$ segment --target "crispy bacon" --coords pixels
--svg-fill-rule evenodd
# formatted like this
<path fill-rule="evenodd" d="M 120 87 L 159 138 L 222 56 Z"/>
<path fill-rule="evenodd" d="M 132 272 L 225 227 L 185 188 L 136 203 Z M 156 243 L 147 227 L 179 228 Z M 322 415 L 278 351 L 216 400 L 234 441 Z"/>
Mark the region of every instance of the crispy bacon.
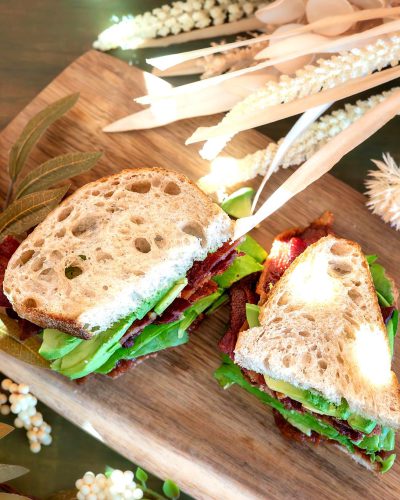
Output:
<path fill-rule="evenodd" d="M 389 307 L 380 306 L 380 308 L 383 320 L 386 326 L 388 322 L 392 317 L 395 309 L 395 307 L 393 306 L 387 306 Z"/>
<path fill-rule="evenodd" d="M 312 435 L 308 436 L 290 424 L 277 410 L 274 409 L 272 410 L 273 414 L 275 423 L 278 428 L 283 436 L 288 439 L 297 441 L 302 443 L 307 442 L 317 445 L 322 441 L 328 441 L 323 436 L 311 430 L 311 434 Z"/>
<path fill-rule="evenodd" d="M 167 309 L 163 312 L 161 316 L 157 318 L 154 322 L 156 324 L 162 324 L 171 323 L 178 320 L 182 315 L 187 308 L 192 304 L 187 300 L 180 297 L 177 297 Z"/>
<path fill-rule="evenodd" d="M 242 329 L 247 328 L 246 315 L 246 303 L 250 303 L 254 304 L 258 302 L 258 297 L 255 291 L 256 286 L 260 273 L 254 273 L 243 278 L 232 285 L 229 291 L 230 299 L 230 315 L 229 326 L 227 331 L 219 343 L 219 349 L 226 354 L 232 359 L 234 358 L 234 350 L 239 333 Z"/>
<path fill-rule="evenodd" d="M 213 277 L 225 271 L 237 255 L 236 248 L 240 241 L 233 242 L 225 242 L 216 252 L 208 254 L 205 260 L 195 262 L 187 274 L 188 283 L 182 292 L 181 296 L 184 298 L 188 298 L 199 288 Z"/>
<path fill-rule="evenodd" d="M 314 221 L 306 228 L 294 228 L 283 232 L 276 237 L 274 241 L 269 255 L 265 262 L 263 270 L 257 288 L 257 292 L 260 296 L 260 304 L 264 304 L 272 287 L 280 278 L 293 261 L 310 245 L 314 243 L 323 237 L 333 233 L 332 229 L 333 221 L 333 214 L 329 212 L 325 212 L 322 216 Z"/>

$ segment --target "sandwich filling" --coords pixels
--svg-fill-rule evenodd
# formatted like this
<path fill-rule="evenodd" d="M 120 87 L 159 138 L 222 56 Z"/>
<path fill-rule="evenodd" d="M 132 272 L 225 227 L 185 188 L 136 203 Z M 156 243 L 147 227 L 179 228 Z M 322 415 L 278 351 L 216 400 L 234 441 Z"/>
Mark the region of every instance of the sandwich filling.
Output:
<path fill-rule="evenodd" d="M 393 429 L 381 425 L 376 421 L 364 418 L 351 410 L 346 400 L 342 399 L 339 405 L 327 400 L 319 391 L 302 389 L 284 381 L 274 379 L 266 375 L 247 370 L 234 364 L 234 351 L 239 332 L 259 325 L 259 305 L 264 304 L 271 290 L 294 260 L 311 244 L 319 239 L 332 233 L 332 215 L 327 213 L 305 229 L 296 229 L 283 233 L 277 237 L 261 274 L 257 273 L 234 284 L 230 292 L 232 314 L 228 330 L 220 343 L 220 349 L 226 354 L 222 366 L 215 372 L 215 376 L 222 387 L 226 388 L 233 384 L 238 384 L 266 404 L 272 407 L 276 424 L 285 436 L 301 441 L 309 441 L 316 444 L 323 440 L 342 446 L 358 460 L 368 464 L 371 468 L 384 472 L 390 469 L 394 462 L 395 433 Z M 395 307 L 395 300 L 391 282 L 386 276 L 383 267 L 376 262 L 377 256 L 367 256 L 367 259 L 382 313 L 392 354 L 398 319 L 398 312 Z"/>
<path fill-rule="evenodd" d="M 189 339 L 189 333 L 197 327 L 205 315 L 211 313 L 228 300 L 227 289 L 234 283 L 253 273 L 260 272 L 266 255 L 265 251 L 251 237 L 245 237 L 241 242 L 227 242 L 214 252 L 208 254 L 204 261 L 196 261 L 186 274 L 179 279 L 167 290 L 162 290 L 133 314 L 120 320 L 105 331 L 97 332 L 90 340 L 84 340 L 54 329 L 42 329 L 23 319 L 19 319 L 22 340 L 31 334 L 40 334 L 43 340 L 39 353 L 46 359 L 50 361 L 52 369 L 72 379 L 78 379 L 93 373 L 98 373 L 116 377 L 138 362 L 162 350 L 186 343 Z M 18 241 L 8 236 L 0 245 L 0 279 L 4 278 L 4 273 L 8 261 L 19 245 Z M 0 306 L 6 307 L 9 314 L 16 317 L 7 298 L 2 291 L 2 281 L 0 281 Z"/>

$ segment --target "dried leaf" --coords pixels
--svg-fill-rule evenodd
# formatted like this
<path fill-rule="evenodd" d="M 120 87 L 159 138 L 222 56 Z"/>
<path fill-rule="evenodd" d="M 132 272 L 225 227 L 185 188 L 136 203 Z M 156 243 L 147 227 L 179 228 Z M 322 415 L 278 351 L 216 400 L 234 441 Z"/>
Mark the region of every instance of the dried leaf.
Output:
<path fill-rule="evenodd" d="M 21 235 L 25 232 L 34 227 L 44 220 L 47 215 L 55 208 L 56 204 L 44 207 L 32 213 L 27 215 L 21 219 L 7 227 L 4 232 L 0 234 L 0 238 L 9 235 Z"/>
<path fill-rule="evenodd" d="M 327 2 L 326 0 L 308 0 L 306 7 L 306 16 L 309 23 L 314 23 L 322 19 L 328 18 L 332 16 L 353 14 L 354 10 L 351 4 L 348 0 L 331 0 Z M 339 22 L 333 23 L 329 26 L 313 29 L 314 32 L 322 35 L 331 36 L 336 36 L 346 32 L 348 30 L 353 26 L 353 22 L 350 20 L 346 22 Z"/>
<path fill-rule="evenodd" d="M 39 112 L 38 114 L 31 118 L 23 130 L 19 138 L 13 146 L 10 152 L 9 161 L 9 174 L 12 180 L 15 180 L 22 169 L 26 159 L 32 148 L 50 125 L 64 114 L 75 104 L 79 97 L 79 93 L 75 93 L 61 99 L 53 103 Z"/>
<path fill-rule="evenodd" d="M 8 493 L 0 493 L 0 500 L 32 500 L 28 497 L 24 496 L 18 494 Z"/>
<path fill-rule="evenodd" d="M 27 195 L 20 199 L 13 202 L 0 216 L 0 235 L 6 232 L 9 233 L 11 228 L 14 224 L 19 223 L 18 228 L 22 227 L 26 230 L 33 226 L 26 227 L 26 225 L 32 224 L 32 220 L 36 219 L 32 215 L 40 210 L 47 207 L 54 208 L 60 201 L 68 190 L 69 186 L 65 186 L 60 188 L 32 193 Z M 26 217 L 26 224 L 21 223 Z"/>
<path fill-rule="evenodd" d="M 2 464 L 0 464 L 0 483 L 4 483 L 11 480 L 21 476 L 29 472 L 29 470 L 24 467 L 16 465 Z"/>
<path fill-rule="evenodd" d="M 42 357 L 38 352 L 41 344 L 41 339 L 37 336 L 33 336 L 24 341 L 21 341 L 19 335 L 19 327 L 17 322 L 9 317 L 4 313 L 0 313 L 0 350 L 16 358 L 29 364 L 45 368 L 49 368 L 49 362 Z"/>
<path fill-rule="evenodd" d="M 277 0 L 257 10 L 255 14 L 258 19 L 264 23 L 267 24 L 281 25 L 295 21 L 302 18 L 305 12 L 305 6 L 303 0 Z"/>
<path fill-rule="evenodd" d="M 91 169 L 103 153 L 97 152 L 91 153 L 76 153 L 61 155 L 47 161 L 35 169 L 26 176 L 24 178 L 17 188 L 15 198 L 16 199 L 31 193 L 47 189 L 64 180 L 68 179 Z"/>
<path fill-rule="evenodd" d="M 0 422 L 0 439 L 11 433 L 14 429 L 15 428 L 7 424 Z"/>

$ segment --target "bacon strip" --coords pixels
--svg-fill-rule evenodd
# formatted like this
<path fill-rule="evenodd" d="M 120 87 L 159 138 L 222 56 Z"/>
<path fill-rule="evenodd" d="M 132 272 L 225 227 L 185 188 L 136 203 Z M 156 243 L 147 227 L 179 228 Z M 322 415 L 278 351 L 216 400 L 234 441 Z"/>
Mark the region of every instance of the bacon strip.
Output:
<path fill-rule="evenodd" d="M 323 237 L 333 233 L 332 229 L 333 221 L 333 215 L 330 211 L 323 214 L 306 228 L 294 228 L 283 232 L 276 237 L 273 243 L 270 253 L 265 262 L 263 270 L 257 288 L 257 292 L 260 296 L 260 305 L 264 304 L 272 287 L 280 278 L 293 261 L 310 245 L 314 243 Z"/>

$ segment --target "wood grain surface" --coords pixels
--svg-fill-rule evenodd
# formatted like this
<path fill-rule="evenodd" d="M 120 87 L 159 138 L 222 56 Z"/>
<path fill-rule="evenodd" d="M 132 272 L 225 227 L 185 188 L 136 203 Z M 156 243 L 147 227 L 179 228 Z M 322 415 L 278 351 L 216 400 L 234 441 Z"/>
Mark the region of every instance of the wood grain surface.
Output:
<path fill-rule="evenodd" d="M 197 498 L 217 499 L 300 498 L 398 498 L 400 494 L 400 467 L 397 463 L 389 474 L 382 476 L 372 475 L 333 447 L 323 446 L 314 449 L 286 441 L 275 428 L 270 409 L 238 387 L 222 391 L 211 376 L 220 363 L 216 343 L 225 330 L 228 310 L 222 310 L 204 323 L 188 344 L 147 361 L 118 380 L 94 377 L 83 385 L 78 385 L 48 371 L 33 368 L 0 353 L 0 369 L 17 381 L 28 381 L 35 396 L 133 461 L 160 476 L 174 478 L 183 489 Z M 9 149 L 28 119 L 45 105 L 69 93 L 80 91 L 80 101 L 69 113 L 50 128 L 29 160 L 27 169 L 57 154 L 74 151 L 102 150 L 105 154 L 93 172 L 74 179 L 74 186 L 127 167 L 158 166 L 179 170 L 195 180 L 207 171 L 207 163 L 200 159 L 195 147 L 184 147 L 184 140 L 197 126 L 206 124 L 207 118 L 187 120 L 159 129 L 133 133 L 106 135 L 100 131 L 107 123 L 140 108 L 131 98 L 143 94 L 150 75 L 104 54 L 88 52 L 72 64 L 26 107 L 0 135 L 0 163 L 5 166 Z M 397 264 L 399 235 L 365 209 L 363 196 L 328 174 L 298 196 L 254 231 L 254 235 L 267 249 L 276 233 L 293 225 L 304 225 L 328 208 L 336 214 L 336 233 L 359 241 L 367 253 L 378 253 L 387 270 L 400 282 L 400 271 Z M 253 130 L 239 135 L 230 147 L 228 153 L 240 156 L 266 145 L 267 138 Z M 275 189 L 290 172 L 281 172 L 272 177 L 268 190 Z M 8 180 L 5 167 L 0 171 L 0 194 L 4 196 Z M 399 366 L 400 356 L 396 355 L 395 366 Z"/>

